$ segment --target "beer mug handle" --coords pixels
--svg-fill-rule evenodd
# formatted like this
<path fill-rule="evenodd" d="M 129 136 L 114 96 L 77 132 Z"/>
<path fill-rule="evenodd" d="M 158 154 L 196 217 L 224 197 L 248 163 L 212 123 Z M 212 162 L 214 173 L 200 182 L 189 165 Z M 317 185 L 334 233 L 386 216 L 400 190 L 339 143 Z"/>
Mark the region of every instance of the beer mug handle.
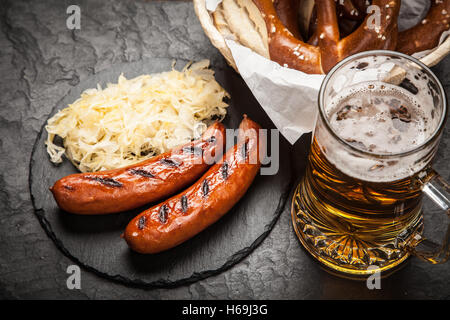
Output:
<path fill-rule="evenodd" d="M 411 241 L 408 246 L 411 253 L 421 259 L 433 264 L 438 264 L 446 262 L 449 258 L 450 254 L 450 224 L 448 224 L 446 233 L 444 237 L 441 245 L 438 244 L 425 238 L 419 233 L 414 234 Z M 421 181 L 422 189 L 423 193 L 426 195 L 446 213 L 450 219 L 450 185 L 435 171 L 431 169 L 431 172 L 424 181 Z"/>

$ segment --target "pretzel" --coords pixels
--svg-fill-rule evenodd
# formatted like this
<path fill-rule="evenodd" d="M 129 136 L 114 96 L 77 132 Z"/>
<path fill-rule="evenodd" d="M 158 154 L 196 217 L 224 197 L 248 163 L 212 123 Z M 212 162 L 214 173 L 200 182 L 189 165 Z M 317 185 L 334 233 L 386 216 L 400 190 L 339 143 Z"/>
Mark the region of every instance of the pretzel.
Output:
<path fill-rule="evenodd" d="M 369 1 L 365 0 L 342 0 L 337 2 L 338 5 L 337 10 L 339 28 L 341 37 L 345 37 L 349 35 L 356 30 L 356 29 L 366 16 L 367 7 L 370 5 Z M 319 35 L 316 31 L 317 31 L 317 9 L 315 5 L 311 13 L 310 24 L 308 30 L 307 30 L 309 37 L 308 43 L 316 46 L 318 45 Z M 309 2 L 315 2 L 310 0 Z"/>
<path fill-rule="evenodd" d="M 380 7 L 380 25 L 372 29 L 369 25 L 368 15 L 358 28 L 348 36 L 341 38 L 338 23 L 338 19 L 335 0 L 316 0 L 317 14 L 317 25 L 318 45 L 312 45 L 296 38 L 290 30 L 283 24 L 278 15 L 272 0 L 252 0 L 260 11 L 266 24 L 268 36 L 270 59 L 286 67 L 293 68 L 311 74 L 319 74 L 328 72 L 335 64 L 348 56 L 362 51 L 380 49 L 395 50 L 397 43 L 397 19 L 399 12 L 400 0 L 373 0 L 372 4 Z M 277 0 L 278 3 L 293 0 Z"/>
<path fill-rule="evenodd" d="M 360 20 L 364 18 L 368 3 L 366 0 L 340 0 L 342 1 L 338 1 L 339 6 L 338 7 L 338 16 L 353 20 Z"/>
<path fill-rule="evenodd" d="M 450 0 L 431 0 L 431 6 L 425 18 L 417 25 L 409 29 L 399 33 L 398 40 L 397 51 L 399 51 L 410 55 L 414 53 L 434 48 L 438 45 L 442 33 L 450 28 Z"/>
<path fill-rule="evenodd" d="M 283 24 L 292 34 L 295 38 L 302 40 L 302 37 L 299 30 L 298 25 L 297 15 L 299 10 L 299 1 L 291 0 L 274 0 L 273 3 L 278 16 L 280 20 Z"/>
<path fill-rule="evenodd" d="M 439 43 L 442 33 L 450 29 L 450 0 L 431 0 L 429 9 L 425 18 L 417 25 L 398 34 L 398 42 L 395 50 L 403 53 L 410 54 L 435 48 Z M 336 9 L 338 17 L 338 23 L 341 37 L 345 37 L 355 31 L 358 26 L 365 17 L 367 9 L 370 4 L 369 0 L 340 0 Z M 309 24 L 307 31 L 308 44 L 316 46 L 319 44 L 319 35 L 317 31 L 317 9 L 315 5 L 310 17 Z M 278 15 L 281 17 L 287 15 L 282 10 L 288 6 L 279 5 L 275 7 Z M 306 0 L 276 0 L 276 2 L 297 2 Z M 291 20 L 290 25 L 295 24 Z M 286 25 L 282 18 L 282 22 Z M 315 2 L 310 0 L 309 2 Z"/>

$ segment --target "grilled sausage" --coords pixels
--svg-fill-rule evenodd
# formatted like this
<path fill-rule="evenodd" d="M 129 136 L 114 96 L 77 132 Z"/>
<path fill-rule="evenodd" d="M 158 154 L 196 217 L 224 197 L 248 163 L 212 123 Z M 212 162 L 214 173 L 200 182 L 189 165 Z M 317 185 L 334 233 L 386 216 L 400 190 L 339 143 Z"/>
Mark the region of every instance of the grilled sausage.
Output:
<path fill-rule="evenodd" d="M 201 139 L 193 141 L 187 144 L 137 164 L 118 169 L 89 173 L 82 173 L 70 175 L 59 180 L 50 189 L 59 207 L 68 212 L 79 214 L 106 214 L 129 210 L 170 196 L 193 182 L 209 168 L 210 160 L 204 161 L 208 157 L 222 156 L 225 145 L 225 129 L 223 125 L 217 122 L 212 125 L 206 130 Z"/>
<path fill-rule="evenodd" d="M 258 146 L 259 140 L 259 125 L 249 119 L 245 116 L 241 123 L 238 138 L 238 143 L 225 154 L 222 160 L 214 165 L 193 185 L 181 193 L 145 211 L 133 219 L 128 225 L 123 236 L 132 250 L 147 254 L 160 252 L 176 246 L 191 238 L 218 220 L 233 207 L 246 192 L 256 175 L 260 167 L 260 162 L 258 149 L 265 146 Z"/>

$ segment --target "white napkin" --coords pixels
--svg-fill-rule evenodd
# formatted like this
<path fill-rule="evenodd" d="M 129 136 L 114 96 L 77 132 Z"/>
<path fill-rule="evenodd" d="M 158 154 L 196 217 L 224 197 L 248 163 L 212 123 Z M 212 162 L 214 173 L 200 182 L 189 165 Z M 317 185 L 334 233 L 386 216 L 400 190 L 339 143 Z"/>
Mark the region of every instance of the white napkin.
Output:
<path fill-rule="evenodd" d="M 317 97 L 324 75 L 311 75 L 295 70 L 283 67 L 276 63 L 265 58 L 232 40 L 225 40 L 232 54 L 240 74 L 262 107 L 286 139 L 293 145 L 304 133 L 311 132 L 314 128 L 318 112 L 318 106 Z M 420 21 L 421 17 L 417 17 L 420 7 L 425 11 L 427 7 L 427 0 L 410 0 L 402 2 L 401 13 L 399 20 L 400 28 L 410 23 L 412 17 L 416 17 L 415 22 Z M 207 9 L 212 12 L 223 0 L 206 0 Z M 414 54 L 419 59 L 432 50 Z M 441 38 L 441 43 L 449 33 L 445 32 Z"/>
<path fill-rule="evenodd" d="M 232 53 L 238 69 L 242 77 L 262 107 L 286 139 L 293 145 L 303 133 L 310 132 L 314 128 L 318 110 L 317 103 L 317 94 L 325 75 L 310 75 L 296 70 L 283 67 L 277 63 L 269 60 L 232 40 L 225 40 Z"/>

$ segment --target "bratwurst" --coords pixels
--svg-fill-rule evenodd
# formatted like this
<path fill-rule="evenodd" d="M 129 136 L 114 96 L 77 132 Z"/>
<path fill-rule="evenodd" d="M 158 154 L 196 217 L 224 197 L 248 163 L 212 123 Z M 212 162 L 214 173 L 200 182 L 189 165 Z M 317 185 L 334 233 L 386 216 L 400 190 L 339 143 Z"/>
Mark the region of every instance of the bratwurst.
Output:
<path fill-rule="evenodd" d="M 176 192 L 191 184 L 207 170 L 214 161 L 210 160 L 222 156 L 225 145 L 225 127 L 217 121 L 207 129 L 199 140 L 192 141 L 182 146 L 144 161 L 137 164 L 118 169 L 89 173 L 72 174 L 57 181 L 50 189 L 59 207 L 64 210 L 73 213 L 86 215 L 115 213 L 136 208 L 145 204 L 157 201 L 170 196 Z"/>
<path fill-rule="evenodd" d="M 128 225 L 123 236 L 130 248 L 140 253 L 148 254 L 160 252 L 176 246 L 191 238 L 218 220 L 236 204 L 245 193 L 250 186 L 260 168 L 260 154 L 265 147 L 259 138 L 259 125 L 244 116 L 239 128 L 238 143 L 224 155 L 223 159 L 214 165 L 193 185 L 184 191 L 136 216 Z"/>

